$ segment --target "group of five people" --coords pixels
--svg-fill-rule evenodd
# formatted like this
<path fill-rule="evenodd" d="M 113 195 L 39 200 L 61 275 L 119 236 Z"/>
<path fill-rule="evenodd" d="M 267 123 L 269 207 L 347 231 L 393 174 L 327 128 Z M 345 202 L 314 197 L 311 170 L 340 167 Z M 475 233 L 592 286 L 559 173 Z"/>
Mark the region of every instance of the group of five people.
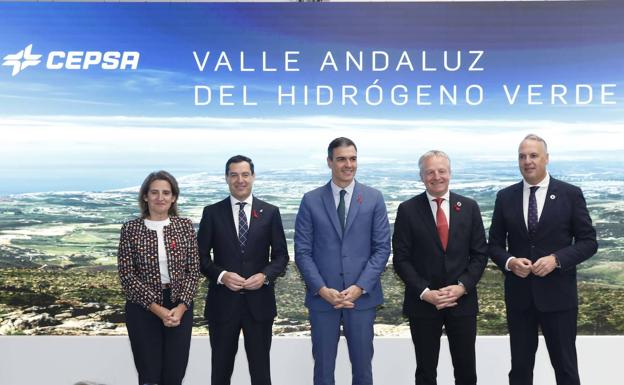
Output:
<path fill-rule="evenodd" d="M 436 384 L 440 339 L 443 329 L 447 336 L 457 385 L 476 384 L 477 284 L 490 256 L 504 273 L 507 319 L 511 350 L 510 385 L 532 384 L 539 327 L 544 335 L 558 385 L 580 384 L 575 347 L 577 308 L 576 265 L 593 255 L 597 249 L 596 237 L 581 189 L 551 177 L 547 172 L 548 154 L 544 139 L 530 134 L 519 143 L 518 164 L 524 180 L 498 192 L 487 242 L 478 204 L 474 200 L 449 191 L 451 169 L 449 157 L 443 151 L 428 151 L 419 160 L 420 176 L 426 191 L 399 205 L 392 238 L 385 204 L 381 192 L 356 181 L 357 147 L 349 138 L 336 138 L 329 144 L 327 157 L 332 179 L 326 184 L 303 195 L 295 223 L 295 261 L 306 285 L 305 305 L 309 310 L 315 385 L 333 385 L 336 356 L 341 327 L 347 342 L 354 385 L 371 385 L 375 311 L 383 301 L 380 277 L 388 261 L 392 242 L 394 270 L 405 284 L 404 315 L 408 318 L 416 355 L 416 385 Z M 196 237 L 191 222 L 177 216 L 178 182 L 164 170 L 148 175 L 139 192 L 142 217 L 126 223 L 122 229 L 118 254 L 120 279 L 127 299 L 126 322 L 140 384 L 174 385 L 182 382 L 188 360 L 192 322 L 192 306 L 201 271 L 209 280 L 204 316 L 208 323 L 212 353 L 212 385 L 229 384 L 242 329 L 252 385 L 270 385 L 270 352 L 273 322 L 276 312 L 274 282 L 285 270 L 289 257 L 279 209 L 251 194 L 255 176 L 253 160 L 239 155 L 227 160 L 224 173 L 231 194 L 226 199 L 205 208 Z"/>

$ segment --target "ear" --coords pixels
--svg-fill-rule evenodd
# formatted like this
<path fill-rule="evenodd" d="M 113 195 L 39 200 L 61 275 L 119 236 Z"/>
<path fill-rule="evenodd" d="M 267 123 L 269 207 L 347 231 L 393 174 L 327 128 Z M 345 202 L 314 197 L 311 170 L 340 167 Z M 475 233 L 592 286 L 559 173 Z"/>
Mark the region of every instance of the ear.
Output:
<path fill-rule="evenodd" d="M 333 167 L 330 165 L 333 163 L 332 158 L 328 157 L 327 158 L 327 164 L 328 168 L 329 168 Z"/>

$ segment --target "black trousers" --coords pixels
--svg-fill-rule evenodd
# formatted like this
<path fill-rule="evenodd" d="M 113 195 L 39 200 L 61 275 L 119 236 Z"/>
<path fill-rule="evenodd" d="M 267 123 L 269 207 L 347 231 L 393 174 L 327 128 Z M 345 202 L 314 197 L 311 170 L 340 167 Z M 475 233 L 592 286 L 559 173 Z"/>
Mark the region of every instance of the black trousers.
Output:
<path fill-rule="evenodd" d="M 542 331 L 558 385 L 580 385 L 575 342 L 577 329 L 577 308 L 562 311 L 552 312 L 541 312 L 531 307 L 522 311 L 507 311 L 507 318 L 510 341 L 512 366 L 509 375 L 509 385 L 533 385 L 533 372 L 536 352 L 538 345 L 538 325 Z"/>
<path fill-rule="evenodd" d="M 410 318 L 410 328 L 415 350 L 417 367 L 415 377 L 415 385 L 437 385 L 437 370 L 440 346 L 440 338 L 444 327 L 448 340 L 450 352 L 454 369 L 455 385 L 475 385 L 477 381 L 475 352 L 476 330 L 476 315 L 455 317 L 443 310 L 439 312 L 436 318 Z"/>
<path fill-rule="evenodd" d="M 211 385 L 229 385 L 233 371 L 240 333 L 242 329 L 244 336 L 244 343 L 248 361 L 251 380 L 252 385 L 271 385 L 270 368 L 270 351 L 272 336 L 272 329 L 273 319 L 258 321 L 254 319 L 246 306 L 241 306 L 233 317 L 224 322 L 210 322 L 209 330 L 212 353 Z"/>
<path fill-rule="evenodd" d="M 139 384 L 180 385 L 184 377 L 188 361 L 193 319 L 193 305 L 185 312 L 179 326 L 171 328 L 165 326 L 159 317 L 135 303 L 126 302 L 126 324 L 137 371 Z M 163 290 L 164 306 L 169 309 L 177 306 L 170 301 L 171 290 Z"/>

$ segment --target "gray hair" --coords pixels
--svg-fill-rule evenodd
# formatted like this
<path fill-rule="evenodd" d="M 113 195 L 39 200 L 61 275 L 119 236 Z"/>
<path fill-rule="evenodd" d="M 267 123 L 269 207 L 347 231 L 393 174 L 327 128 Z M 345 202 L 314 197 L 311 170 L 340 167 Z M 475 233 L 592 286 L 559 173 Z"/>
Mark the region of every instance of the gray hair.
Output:
<path fill-rule="evenodd" d="M 451 169 L 451 162 L 449 157 L 445 152 L 438 150 L 430 150 L 425 153 L 420 157 L 418 162 L 419 170 L 421 177 L 423 174 L 423 167 L 426 160 L 432 157 L 441 157 L 447 159 L 449 164 L 449 173 Z"/>
<path fill-rule="evenodd" d="M 523 141 L 528 140 L 533 140 L 539 142 L 541 142 L 544 146 L 545 152 L 548 153 L 547 144 L 545 140 L 539 136 L 535 134 L 529 134 L 524 137 Z"/>

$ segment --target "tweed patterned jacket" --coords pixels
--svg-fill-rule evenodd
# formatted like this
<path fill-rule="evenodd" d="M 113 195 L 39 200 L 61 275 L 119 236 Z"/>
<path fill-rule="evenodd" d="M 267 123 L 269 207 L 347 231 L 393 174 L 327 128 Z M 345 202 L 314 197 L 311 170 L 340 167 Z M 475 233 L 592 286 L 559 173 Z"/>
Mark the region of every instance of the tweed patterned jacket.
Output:
<path fill-rule="evenodd" d="M 153 303 L 163 304 L 163 300 L 158 255 L 158 244 L 156 231 L 147 228 L 142 217 L 127 222 L 122 226 L 118 251 L 118 271 L 123 290 L 128 301 L 141 305 L 146 309 Z M 184 303 L 189 307 L 196 293 L 200 276 L 198 251 L 195 233 L 190 219 L 178 217 L 170 217 L 171 223 L 164 227 L 164 241 L 167 254 L 169 275 L 171 280 L 171 299 L 173 303 L 180 301 Z"/>

